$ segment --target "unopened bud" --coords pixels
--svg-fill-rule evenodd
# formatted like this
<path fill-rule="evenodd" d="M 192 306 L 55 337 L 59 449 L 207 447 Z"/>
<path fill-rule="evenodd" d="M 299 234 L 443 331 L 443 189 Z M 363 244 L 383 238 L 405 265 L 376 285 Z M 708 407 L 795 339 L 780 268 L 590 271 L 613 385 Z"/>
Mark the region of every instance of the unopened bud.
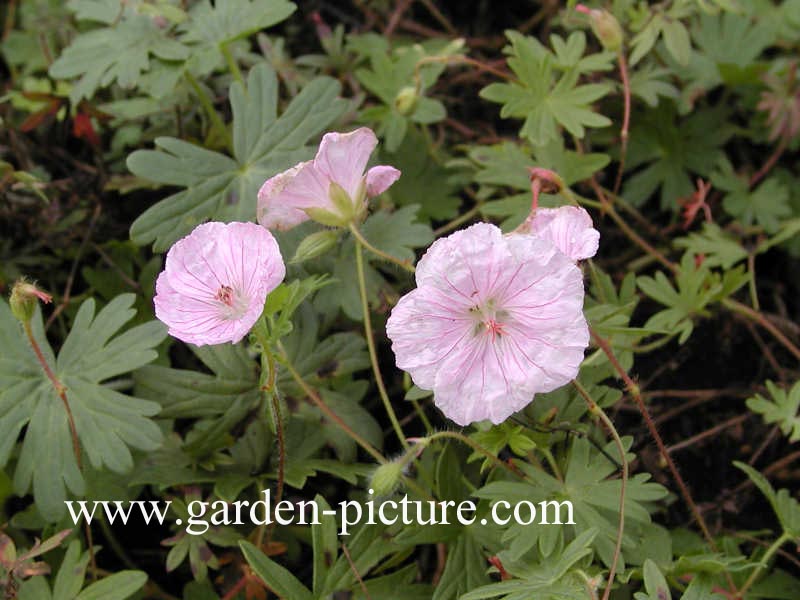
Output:
<path fill-rule="evenodd" d="M 398 113 L 404 116 L 407 116 L 413 113 L 418 103 L 419 95 L 415 87 L 411 86 L 406 86 L 399 91 L 394 100 L 394 106 Z"/>
<path fill-rule="evenodd" d="M 590 20 L 590 25 L 595 35 L 606 50 L 616 52 L 621 49 L 624 38 L 624 33 L 617 19 L 608 11 L 604 9 L 591 9 L 581 4 L 577 4 L 576 10 L 588 15 Z"/>
<path fill-rule="evenodd" d="M 23 279 L 19 279 L 13 286 L 9 301 L 10 307 L 13 315 L 18 319 L 24 323 L 29 322 L 35 311 L 38 299 L 46 303 L 52 302 L 52 297 L 48 294 L 40 290 L 33 284 Z"/>
<path fill-rule="evenodd" d="M 531 183 L 538 181 L 541 193 L 552 194 L 556 194 L 560 192 L 564 189 L 564 183 L 561 177 L 553 171 L 548 169 L 536 167 L 532 167 L 528 169 Z"/>
<path fill-rule="evenodd" d="M 373 473 L 370 484 L 370 488 L 373 489 L 375 494 L 379 496 L 384 496 L 393 492 L 399 484 L 403 469 L 403 465 L 398 462 L 388 462 L 378 467 Z"/>
<path fill-rule="evenodd" d="M 332 248 L 336 243 L 338 239 L 338 232 L 331 230 L 325 230 L 313 233 L 303 239 L 298 246 L 290 262 L 296 264 L 315 258 L 323 254 Z"/>

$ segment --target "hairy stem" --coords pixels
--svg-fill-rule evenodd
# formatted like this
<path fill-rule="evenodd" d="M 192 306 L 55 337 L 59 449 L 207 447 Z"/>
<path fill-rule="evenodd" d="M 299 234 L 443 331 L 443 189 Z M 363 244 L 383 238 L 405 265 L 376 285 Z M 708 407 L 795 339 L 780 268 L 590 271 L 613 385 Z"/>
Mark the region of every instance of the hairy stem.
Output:
<path fill-rule="evenodd" d="M 339 427 L 357 444 L 379 463 L 383 464 L 387 462 L 386 458 L 373 446 L 356 432 L 324 402 L 317 392 L 303 379 L 301 374 L 296 369 L 290 360 L 286 351 L 282 344 L 278 342 L 279 348 L 282 354 L 283 362 L 292 377 L 305 393 L 327 418 Z"/>
<path fill-rule="evenodd" d="M 62 402 L 66 412 L 71 435 L 73 450 L 79 470 L 82 470 L 82 458 L 79 439 L 73 415 L 66 394 L 66 388 L 59 380 L 48 364 L 33 334 L 30 321 L 25 321 L 24 328 L 27 336 L 37 358 L 44 371 Z"/>
<path fill-rule="evenodd" d="M 411 273 L 415 273 L 415 267 L 407 260 L 400 259 L 389 254 L 375 247 L 367 240 L 359 229 L 355 225 L 351 223 L 349 228 L 355 238 L 358 246 L 359 244 L 377 256 L 387 261 L 395 264 L 407 271 Z"/>
<path fill-rule="evenodd" d="M 760 309 L 760 305 L 758 297 L 756 281 L 755 258 L 755 254 L 751 252 L 748 256 L 748 270 L 750 274 L 749 283 L 748 287 L 752 305 L 754 310 L 759 311 Z"/>
<path fill-rule="evenodd" d="M 704 519 L 668 451 L 643 400 L 638 386 L 630 377 L 615 355 L 608 341 L 597 334 L 594 330 L 590 330 L 592 338 L 605 354 L 612 366 L 625 384 L 630 395 L 636 403 L 650 433 L 656 443 L 663 460 L 665 460 L 674 480 L 678 486 L 683 497 L 711 548 L 716 551 L 716 544 Z"/>
<path fill-rule="evenodd" d="M 66 395 L 66 388 L 60 381 L 50 367 L 41 350 L 40 346 L 36 340 L 31 327 L 30 320 L 26 320 L 23 324 L 25 332 L 38 361 L 62 402 L 66 413 L 71 436 L 72 446 L 78 468 L 82 473 L 83 469 L 82 456 L 79 438 L 72 411 Z M 84 521 L 84 530 L 90 557 L 90 563 L 92 568 L 92 572 L 95 573 L 97 568 L 92 537 L 91 529 L 88 521 Z"/>
<path fill-rule="evenodd" d="M 458 432 L 452 431 L 439 431 L 423 439 L 429 443 L 439 439 L 447 438 L 456 440 L 468 446 L 491 461 L 495 466 L 507 471 L 517 476 L 522 476 L 522 473 L 504 461 L 472 439 Z"/>

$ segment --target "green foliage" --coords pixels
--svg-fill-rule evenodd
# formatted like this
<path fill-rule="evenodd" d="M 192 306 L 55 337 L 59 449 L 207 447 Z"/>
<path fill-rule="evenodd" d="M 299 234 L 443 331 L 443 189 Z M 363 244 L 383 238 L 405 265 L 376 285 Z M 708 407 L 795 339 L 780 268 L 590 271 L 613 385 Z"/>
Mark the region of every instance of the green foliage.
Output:
<path fill-rule="evenodd" d="M 511 83 L 493 83 L 481 91 L 481 97 L 504 105 L 501 111 L 501 117 L 525 119 L 519 134 L 537 145 L 543 145 L 558 138 L 560 126 L 576 137 L 584 137 L 586 127 L 604 127 L 612 124 L 608 118 L 593 111 L 590 105 L 609 93 L 611 88 L 605 84 L 577 84 L 582 72 L 606 69 L 611 67 L 610 56 L 602 54 L 582 58 L 586 45 L 585 36 L 579 32 L 573 33 L 566 42 L 555 34 L 551 39 L 555 52 L 550 51 L 534 38 L 524 36 L 512 30 L 505 33 L 512 44 L 504 49 L 509 58 L 507 62 L 519 80 Z"/>
<path fill-rule="evenodd" d="M 778 425 L 783 433 L 792 442 L 800 441 L 800 416 L 797 411 L 800 407 L 800 382 L 795 383 L 789 390 L 781 389 L 771 381 L 767 381 L 766 386 L 772 400 L 764 398 L 761 394 L 757 394 L 747 400 L 747 405 L 750 410 L 761 415 L 766 423 L 774 423 Z"/>
<path fill-rule="evenodd" d="M 678 211 L 678 199 L 689 196 L 694 188 L 691 175 L 709 176 L 721 154 L 721 146 L 729 139 L 731 132 L 723 109 L 710 109 L 696 112 L 679 122 L 673 103 L 664 100 L 654 109 L 648 110 L 635 119 L 631 128 L 628 169 L 636 172 L 627 179 L 623 188 L 623 195 L 627 201 L 637 206 L 642 204 L 660 189 L 660 207 L 666 211 Z"/>
<path fill-rule="evenodd" d="M 470 149 L 469 156 L 474 173 L 474 181 L 482 186 L 482 196 L 490 198 L 496 195 L 502 198 L 485 201 L 481 207 L 481 212 L 488 217 L 505 217 L 501 225 L 504 230 L 511 230 L 522 222 L 530 211 L 530 183 L 527 169 L 534 164 L 558 172 L 567 185 L 586 179 L 610 162 L 608 155 L 600 153 L 580 153 L 566 149 L 561 141 L 553 141 L 545 145 L 532 147 L 507 142 L 491 146 L 475 146 Z M 540 198 L 542 206 L 553 206 L 562 204 L 568 199 L 544 194 Z M 517 192 L 509 196 L 506 188 Z"/>
<path fill-rule="evenodd" d="M 576 571 L 576 567 L 592 554 L 590 545 L 597 532 L 591 529 L 576 537 L 559 555 L 557 560 L 548 562 L 534 567 L 520 566 L 520 571 L 513 573 L 520 578 L 485 586 L 459 597 L 463 600 L 479 600 L 491 598 L 503 598 L 507 600 L 523 600 L 534 596 L 543 600 L 559 600 L 563 599 L 582 600 L 586 593 L 586 581 Z"/>
<path fill-rule="evenodd" d="M 426 125 L 439 122 L 446 117 L 446 108 L 439 100 L 425 96 L 425 91 L 436 83 L 448 60 L 457 59 L 457 54 L 463 45 L 463 41 L 441 42 L 432 40 L 424 43 L 390 49 L 387 39 L 373 34 L 350 38 L 350 47 L 369 61 L 369 67 L 356 68 L 354 75 L 366 89 L 381 100 L 382 104 L 364 109 L 361 116 L 365 121 L 377 124 L 376 131 L 384 139 L 388 152 L 393 153 L 400 147 L 412 123 Z"/>
<path fill-rule="evenodd" d="M 412 260 L 416 257 L 413 249 L 426 246 L 433 241 L 433 233 L 429 226 L 415 222 L 419 207 L 415 205 L 409 205 L 391 213 L 383 211 L 376 213 L 369 217 L 362 227 L 362 233 L 374 246 L 390 255 L 403 260 Z"/>
<path fill-rule="evenodd" d="M 151 18 L 141 15 L 133 15 L 122 20 L 113 26 L 96 29 L 79 35 L 76 39 L 50 67 L 49 74 L 56 79 L 80 78 L 70 93 L 71 101 L 77 102 L 84 98 L 91 98 L 100 87 L 106 87 L 115 82 L 124 87 L 130 88 L 137 83 L 142 73 L 149 70 L 151 56 L 168 61 L 181 61 L 189 57 L 189 50 L 179 42 L 166 36 L 165 32 L 156 26 Z"/>
<path fill-rule="evenodd" d="M 605 564 L 610 564 L 614 552 L 619 504 L 620 479 L 608 479 L 618 468 L 609 458 L 618 455 L 613 442 L 604 447 L 605 454 L 592 453 L 590 443 L 581 437 L 572 441 L 570 452 L 564 468 L 563 480 L 536 469 L 526 463 L 519 464 L 526 476 L 526 481 L 493 481 L 476 491 L 476 496 L 490 500 L 505 500 L 511 502 L 529 501 L 537 504 L 542 501 L 560 503 L 566 500 L 572 502 L 575 524 L 558 527 L 510 523 L 503 537 L 509 543 L 508 553 L 515 560 L 519 560 L 534 547 L 545 557 L 550 556 L 564 541 L 570 530 L 577 536 L 592 531 L 591 546 Z M 664 498 L 667 494 L 662 486 L 648 481 L 649 475 L 643 473 L 634 476 L 629 480 L 625 498 L 626 528 L 627 533 L 623 540 L 623 560 L 635 561 L 634 533 L 640 527 L 649 524 L 653 503 Z M 567 522 L 565 512 L 561 522 Z"/>
<path fill-rule="evenodd" d="M 317 134 L 342 112 L 345 104 L 336 97 L 340 89 L 337 82 L 323 77 L 311 81 L 278 117 L 278 84 L 274 71 L 263 64 L 253 69 L 248 76 L 246 88 L 238 83 L 231 85 L 232 130 L 233 158 L 175 138 L 162 137 L 155 140 L 160 150 L 139 150 L 130 155 L 127 162 L 129 168 L 135 175 L 163 184 L 186 188 L 164 199 L 143 213 L 131 226 L 131 237 L 138 245 L 153 242 L 155 250 L 165 250 L 170 244 L 187 234 L 198 224 L 211 218 L 224 221 L 249 220 L 255 213 L 255 202 L 258 190 L 265 180 L 278 172 L 312 156 L 313 152 L 306 144 L 311 137 Z"/>
<path fill-rule="evenodd" d="M 515 23 L 490 3 L 476 3 L 470 15 L 439 0 L 408 4 L 356 1 L 350 8 L 275 0 L 20 0 L 0 6 L 0 55 L 7 78 L 0 100 L 1 290 L 25 274 L 55 298 L 36 312 L 30 326 L 57 383 L 48 378 L 23 329 L 0 300 L 0 596 L 25 600 L 135 599 L 160 595 L 156 582 L 183 599 L 260 598 L 384 600 L 579 599 L 602 596 L 615 558 L 621 501 L 625 524 L 609 598 L 711 600 L 734 597 L 794 600 L 800 596 L 796 569 L 777 552 L 800 538 L 800 514 L 791 469 L 780 474 L 785 489 L 775 490 L 757 467 L 784 458 L 800 437 L 800 388 L 794 368 L 800 185 L 795 166 L 800 135 L 800 0 L 682 0 L 654 3 L 620 0 L 590 7 L 621 26 L 619 52 L 604 51 L 596 13 L 541 2 Z M 597 257 L 577 262 L 585 277 L 584 314 L 593 334 L 574 385 L 542 393 L 507 422 L 455 429 L 436 407 L 435 397 L 396 368 L 384 323 L 401 296 L 415 286 L 411 269 L 435 239 L 483 219 L 511 233 L 532 211 L 531 168 L 551 169 L 565 185 L 542 189 L 538 206 L 581 205 L 602 235 Z M 254 331 L 237 345 L 193 346 L 169 340 L 152 316 L 155 281 L 168 247 L 205 220 L 253 222 L 258 189 L 266 179 L 312 157 L 323 132 L 373 127 L 381 140 L 369 163 L 395 166 L 403 176 L 348 227 L 310 223 L 275 234 L 287 267 L 287 278 L 270 294 Z M 294 504 L 314 498 L 322 512 L 320 524 L 287 526 L 213 525 L 198 535 L 186 531 L 190 502 L 256 502 L 266 489 Z M 94 523 L 97 581 L 87 581 L 89 550 L 64 513 L 64 499 L 171 500 L 167 523 L 147 529 Z M 392 526 L 360 524 L 341 537 L 338 501 L 399 501 L 406 493 L 410 499 L 476 503 L 476 523 L 421 525 L 428 509 Z M 668 446 L 716 539 L 701 539 L 684 500 L 629 403 L 638 386 Z M 500 502 L 543 502 L 575 523 L 481 523 Z M 719 425 L 708 402 L 688 401 L 675 409 L 671 395 L 716 398 L 729 386 L 747 403 L 726 403 L 725 412 L 751 417 L 745 430 Z M 597 413 L 602 408 L 617 427 L 631 473 L 623 492 L 619 451 Z M 730 464 L 733 458 L 776 513 L 746 510 L 754 499 Z M 376 250 L 364 249 L 366 298 L 361 297 L 356 268 L 356 232 Z M 74 415 L 84 466 L 79 470 L 59 384 Z M 408 449 L 393 431 L 383 398 L 396 412 Z M 132 561 L 153 572 L 132 571 L 119 569 Z M 372 316 L 365 332 L 363 300 Z"/>
<path fill-rule="evenodd" d="M 117 333 L 136 313 L 130 308 L 135 296 L 128 294 L 117 297 L 95 315 L 95 301 L 90 299 L 81 305 L 69 334 L 56 357 L 46 339 L 40 315 L 34 317 L 32 327 L 34 336 L 48 365 L 63 386 L 74 417 L 77 434 L 89 463 L 96 469 L 107 468 L 123 474 L 134 466 L 131 448 L 147 451 L 155 450 L 161 443 L 161 431 L 150 418 L 160 412 L 157 404 L 122 394 L 106 384 L 109 380 L 134 370 L 152 361 L 157 355 L 154 349 L 164 338 L 166 333 L 162 323 L 151 322 Z M 37 360 L 29 343 L 5 302 L 0 302 L 0 344 L 6 349 L 0 372 L 2 387 L 0 394 L 0 429 L 3 441 L 0 445 L 0 464 L 5 465 L 21 431 L 26 428 L 14 475 L 14 490 L 20 495 L 32 490 L 39 510 L 47 520 L 56 520 L 64 514 L 67 489 L 77 497 L 85 494 L 85 482 L 76 462 L 65 408 L 52 384 Z"/>
<path fill-rule="evenodd" d="M 675 241 L 676 247 L 685 249 L 691 254 L 697 256 L 701 255 L 704 257 L 703 264 L 709 268 L 720 267 L 727 270 L 747 258 L 748 254 L 746 249 L 731 235 L 726 232 L 714 223 L 704 223 L 701 233 L 695 232 L 684 238 L 680 238 Z"/>
<path fill-rule="evenodd" d="M 767 233 L 774 234 L 780 228 L 780 220 L 793 214 L 789 204 L 789 191 L 777 178 L 769 178 L 752 190 L 747 180 L 737 176 L 733 171 L 729 162 L 725 161 L 720 164 L 720 171 L 713 174 L 712 181 L 718 188 L 727 192 L 723 202 L 723 206 L 726 212 L 744 225 L 761 224 Z"/>
<path fill-rule="evenodd" d="M 184 43 L 192 46 L 192 70 L 204 75 L 210 72 L 221 62 L 227 46 L 286 19 L 297 9 L 295 4 L 285 0 L 232 0 L 213 4 L 208 0 L 202 0 L 194 5 L 179 28 L 181 32 L 180 40 Z"/>
<path fill-rule="evenodd" d="M 769 501 L 785 535 L 794 540 L 800 538 L 800 503 L 793 498 L 788 489 L 782 489 L 776 492 L 764 476 L 748 465 L 735 460 L 734 465 L 746 473 L 749 478 Z"/>
<path fill-rule="evenodd" d="M 749 276 L 740 269 L 727 271 L 722 276 L 710 270 L 704 263 L 697 266 L 694 255 L 687 252 L 683 257 L 678 271 L 675 276 L 677 287 L 673 286 L 663 271 L 657 272 L 654 277 L 642 276 L 637 278 L 637 285 L 645 294 L 667 308 L 653 315 L 645 324 L 645 328 L 679 333 L 678 341 L 683 344 L 690 336 L 694 328 L 693 317 L 706 314 L 708 305 L 729 295 L 745 284 Z"/>

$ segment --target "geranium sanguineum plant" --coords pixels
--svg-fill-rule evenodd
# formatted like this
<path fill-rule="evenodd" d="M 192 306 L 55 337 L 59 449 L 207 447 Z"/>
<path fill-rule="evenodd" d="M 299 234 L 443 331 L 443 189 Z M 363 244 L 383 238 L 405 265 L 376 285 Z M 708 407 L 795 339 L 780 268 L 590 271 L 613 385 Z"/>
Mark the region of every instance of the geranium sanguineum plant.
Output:
<path fill-rule="evenodd" d="M 288 230 L 310 218 L 326 225 L 344 227 L 363 216 L 366 210 L 367 200 L 382 193 L 392 185 L 400 175 L 400 171 L 390 166 L 378 165 L 365 171 L 368 161 L 378 142 L 372 130 L 363 127 L 348 133 L 328 133 L 324 135 L 314 159 L 301 163 L 290 169 L 274 176 L 265 182 L 258 193 L 257 217 L 258 222 L 269 229 Z"/>
<path fill-rule="evenodd" d="M 548 240 L 529 234 L 503 235 L 495 225 L 479 223 L 435 242 L 418 263 L 416 271 L 417 288 L 400 299 L 387 322 L 387 332 L 392 341 L 398 367 L 408 371 L 417 387 L 434 391 L 434 401 L 447 417 L 461 425 L 487 419 L 498 424 L 530 403 L 534 394 L 553 390 L 567 383 L 577 375 L 590 336 L 583 312 L 584 287 L 582 273 L 574 261 Z"/>
<path fill-rule="evenodd" d="M 239 342 L 252 328 L 262 313 L 267 294 L 280 284 L 285 275 L 285 267 L 277 242 L 267 230 L 253 223 L 236 222 L 227 224 L 211 222 L 198 226 L 187 236 L 175 243 L 167 253 L 166 264 L 156 283 L 156 295 L 154 299 L 156 316 L 169 327 L 169 333 L 180 340 L 197 345 Z"/>

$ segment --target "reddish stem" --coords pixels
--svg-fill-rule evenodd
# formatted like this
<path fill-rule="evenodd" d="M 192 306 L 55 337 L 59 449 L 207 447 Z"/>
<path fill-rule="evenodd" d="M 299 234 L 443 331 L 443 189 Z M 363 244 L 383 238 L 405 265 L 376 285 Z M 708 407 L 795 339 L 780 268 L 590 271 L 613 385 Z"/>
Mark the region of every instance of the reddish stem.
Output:
<path fill-rule="evenodd" d="M 762 180 L 774 166 L 780 158 L 788 145 L 788 140 L 786 136 L 784 136 L 779 143 L 773 152 L 764 164 L 749 180 L 749 186 L 752 187 Z"/>
<path fill-rule="evenodd" d="M 221 600 L 232 600 L 244 589 L 248 582 L 250 577 L 246 574 L 241 577 L 231 589 L 223 596 Z"/>
<path fill-rule="evenodd" d="M 618 55 L 619 68 L 623 86 L 624 106 L 623 122 L 620 135 L 621 140 L 620 159 L 617 175 L 613 191 L 614 195 L 618 194 L 620 187 L 626 159 L 631 108 L 631 91 L 626 59 L 623 51 L 620 51 Z"/>
<path fill-rule="evenodd" d="M 641 396 L 638 385 L 633 381 L 617 358 L 607 340 L 598 335 L 594 330 L 590 329 L 592 339 L 605 354 L 614 369 L 624 382 L 629 393 L 636 403 L 652 437 L 656 443 L 661 455 L 666 462 L 670 471 L 701 530 L 712 550 L 716 551 L 716 545 L 705 521 L 699 511 L 685 483 L 669 453 Z"/>
<path fill-rule="evenodd" d="M 56 392 L 61 399 L 67 415 L 72 439 L 73 450 L 79 469 L 82 470 L 82 460 L 79 440 L 72 412 L 66 396 L 66 387 L 60 382 L 55 374 L 51 369 L 42 352 L 34 336 L 30 325 L 30 321 L 25 321 L 24 328 L 27 336 L 36 356 L 46 375 L 51 382 Z"/>

